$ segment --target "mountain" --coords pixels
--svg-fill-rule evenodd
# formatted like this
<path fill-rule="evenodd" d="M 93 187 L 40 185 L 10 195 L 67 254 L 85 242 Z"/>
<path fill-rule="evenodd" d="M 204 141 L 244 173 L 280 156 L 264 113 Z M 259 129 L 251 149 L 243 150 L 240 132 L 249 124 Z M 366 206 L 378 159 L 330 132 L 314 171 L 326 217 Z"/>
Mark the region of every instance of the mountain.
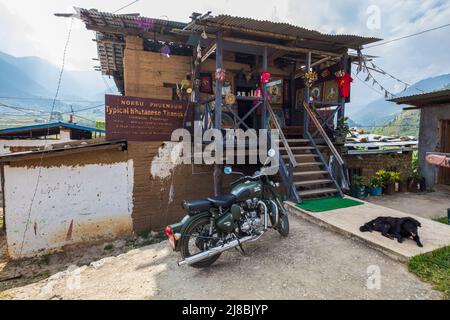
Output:
<path fill-rule="evenodd" d="M 393 103 L 383 99 L 379 99 L 369 103 L 366 105 L 355 107 L 348 110 L 348 116 L 354 121 L 365 126 L 375 126 L 384 125 L 393 120 L 396 116 L 400 114 L 404 106 Z M 450 73 L 438 76 L 429 78 L 419 81 L 397 96 L 398 97 L 419 94 L 422 92 L 428 92 L 443 88 L 450 85 Z"/>
<path fill-rule="evenodd" d="M 10 63 L 0 57 L 0 95 L 5 96 L 21 96 L 25 97 L 42 96 L 47 96 L 51 94 L 47 89 L 32 78 L 18 66 Z"/>
<path fill-rule="evenodd" d="M 420 112 L 419 110 L 404 110 L 385 126 L 381 128 L 377 128 L 372 131 L 372 133 L 388 136 L 411 136 L 418 137 L 419 130 Z"/>
<path fill-rule="evenodd" d="M 49 121 L 53 98 L 57 89 L 60 71 L 60 67 L 38 57 L 15 57 L 0 51 L 0 102 L 4 105 L 0 105 L 0 127 L 30 124 Z M 74 114 L 80 117 L 76 119 L 80 124 L 91 125 L 97 120 L 102 120 L 104 116 L 103 102 L 105 93 L 117 94 L 117 89 L 111 80 L 102 79 L 101 73 L 96 71 L 77 71 L 65 70 L 62 77 L 58 98 L 55 104 L 54 111 L 58 118 L 67 121 L 72 110 L 85 110 Z M 106 80 L 110 88 L 105 85 Z"/>
<path fill-rule="evenodd" d="M 45 60 L 38 57 L 16 57 L 0 52 L 0 62 L 5 63 L 19 71 L 46 90 L 45 92 L 37 91 L 36 93 L 32 86 L 28 95 L 42 96 L 44 92 L 46 97 L 53 96 L 56 91 L 60 72 L 60 68 Z M 103 80 L 100 72 L 92 71 L 73 71 L 65 70 L 63 74 L 59 95 L 59 99 L 72 99 L 95 100 L 102 99 L 106 89 L 107 89 Z M 17 86 L 29 89 L 24 83 L 14 81 Z M 5 77 L 10 76 L 10 70 L 5 73 Z M 0 87 L 4 84 L 0 82 Z"/>

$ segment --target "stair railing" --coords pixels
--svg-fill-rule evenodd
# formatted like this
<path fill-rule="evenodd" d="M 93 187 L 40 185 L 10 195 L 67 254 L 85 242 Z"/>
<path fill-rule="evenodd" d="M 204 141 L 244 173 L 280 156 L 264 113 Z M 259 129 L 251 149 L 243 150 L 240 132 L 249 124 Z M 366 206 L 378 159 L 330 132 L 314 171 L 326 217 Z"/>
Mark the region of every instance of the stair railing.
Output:
<path fill-rule="evenodd" d="M 269 128 L 273 128 L 270 124 L 273 124 L 275 128 L 279 134 L 280 141 L 287 152 L 289 162 L 289 166 L 287 167 L 281 154 L 278 151 L 279 157 L 279 169 L 280 175 L 291 200 L 298 202 L 302 201 L 293 183 L 294 169 L 298 164 L 284 134 L 276 116 L 274 112 L 269 104 L 267 104 L 267 110 L 269 115 Z M 268 134 L 268 138 L 270 139 L 272 135 Z"/>
<path fill-rule="evenodd" d="M 346 179 L 344 172 L 344 166 L 345 164 L 341 156 L 328 136 L 317 118 L 314 112 L 306 101 L 303 101 L 303 105 L 307 113 L 319 132 L 329 148 L 335 159 L 338 163 L 340 168 L 342 179 Z M 329 166 L 325 161 L 322 154 L 318 148 L 307 126 L 305 126 L 304 131 L 307 136 L 310 140 L 321 160 L 325 165 L 334 183 L 338 189 L 341 196 L 343 196 L 343 193 L 341 187 L 335 178 Z"/>

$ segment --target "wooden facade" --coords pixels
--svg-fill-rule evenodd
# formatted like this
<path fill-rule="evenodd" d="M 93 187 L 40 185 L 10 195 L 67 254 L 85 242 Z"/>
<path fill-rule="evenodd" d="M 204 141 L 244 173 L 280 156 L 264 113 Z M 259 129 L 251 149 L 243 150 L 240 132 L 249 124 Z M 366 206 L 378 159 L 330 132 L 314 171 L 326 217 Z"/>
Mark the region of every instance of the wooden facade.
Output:
<path fill-rule="evenodd" d="M 280 132 L 280 176 L 289 198 L 300 202 L 303 198 L 341 194 L 348 184 L 345 166 L 339 147 L 335 142 L 337 119 L 345 116 L 345 104 L 351 99 L 338 94 L 336 74 L 351 74 L 351 63 L 361 60 L 360 48 L 364 45 L 381 40 L 353 35 L 329 35 L 284 23 L 277 23 L 246 18 L 193 13 L 190 22 L 185 23 L 124 14 L 119 15 L 77 8 L 74 16 L 84 20 L 87 29 L 96 31 L 100 65 L 98 71 L 113 77 L 123 95 L 168 100 L 183 100 L 194 105 L 194 120 L 201 121 L 203 129 L 261 129 L 276 130 Z M 212 172 L 214 184 L 207 178 L 204 182 L 216 195 L 222 192 L 222 167 L 216 164 Z M 158 192 L 145 184 L 150 184 L 147 173 L 142 175 L 142 187 L 148 197 Z M 139 156 L 150 159 L 160 142 L 142 148 L 148 152 Z M 314 71 L 318 78 L 306 85 L 308 71 Z M 191 180 L 190 184 L 198 185 L 196 178 L 183 171 L 179 171 Z M 224 79 L 215 82 L 216 71 L 224 70 Z M 270 73 L 270 83 L 262 83 L 261 77 L 263 73 Z M 226 102 L 229 95 L 237 102 L 230 104 Z M 186 198 L 196 197 L 195 193 L 182 195 Z M 129 148 L 139 153 L 141 148 L 134 149 L 132 141 Z M 142 162 L 143 171 L 149 163 Z M 255 95 L 258 88 L 263 96 Z"/>

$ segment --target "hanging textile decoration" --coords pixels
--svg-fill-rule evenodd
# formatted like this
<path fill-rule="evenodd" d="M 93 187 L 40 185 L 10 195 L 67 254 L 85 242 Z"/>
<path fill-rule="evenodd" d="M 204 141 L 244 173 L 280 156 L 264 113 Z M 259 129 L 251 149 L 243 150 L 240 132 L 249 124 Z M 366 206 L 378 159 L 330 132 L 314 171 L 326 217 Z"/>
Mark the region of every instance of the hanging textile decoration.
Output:
<path fill-rule="evenodd" d="M 335 73 L 336 79 L 337 84 L 338 82 L 338 88 L 340 93 L 342 97 L 347 98 L 350 96 L 350 85 L 353 80 L 353 79 L 349 74 L 342 70 Z"/>
<path fill-rule="evenodd" d="M 220 82 L 224 82 L 225 80 L 225 70 L 222 68 L 217 68 L 215 74 L 215 79 Z"/>
<path fill-rule="evenodd" d="M 270 82 L 271 76 L 269 72 L 262 72 L 260 78 L 261 85 L 262 84 L 266 84 Z"/>
<path fill-rule="evenodd" d="M 165 45 L 161 47 L 160 51 L 162 55 L 168 57 L 166 58 L 170 58 L 171 49 L 170 48 L 168 45 Z"/>
<path fill-rule="evenodd" d="M 305 86 L 309 88 L 313 86 L 313 84 L 317 81 L 318 77 L 318 74 L 314 71 L 311 69 L 310 71 L 305 74 Z"/>

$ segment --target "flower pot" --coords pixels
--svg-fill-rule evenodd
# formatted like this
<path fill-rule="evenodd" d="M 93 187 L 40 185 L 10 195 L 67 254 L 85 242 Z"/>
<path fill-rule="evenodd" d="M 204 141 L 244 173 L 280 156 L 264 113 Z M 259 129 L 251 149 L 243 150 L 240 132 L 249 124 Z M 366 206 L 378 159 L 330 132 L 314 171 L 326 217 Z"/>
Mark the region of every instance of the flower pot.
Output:
<path fill-rule="evenodd" d="M 373 196 L 381 196 L 382 192 L 382 188 L 380 187 L 375 187 L 377 188 L 371 187 L 370 190 L 370 195 Z"/>
<path fill-rule="evenodd" d="M 339 135 L 335 137 L 335 144 L 339 145 L 343 145 L 345 142 L 345 138 L 343 136 L 339 136 Z"/>
<path fill-rule="evenodd" d="M 398 191 L 401 192 L 406 192 L 407 190 L 408 185 L 406 181 L 401 181 L 400 180 L 399 185 Z"/>
<path fill-rule="evenodd" d="M 417 179 L 409 179 L 408 182 L 407 188 L 408 192 L 418 192 L 419 190 L 418 186 L 418 182 Z"/>
<path fill-rule="evenodd" d="M 352 187 L 351 190 L 351 196 L 357 198 L 361 199 L 366 197 L 366 190 L 364 186 L 360 186 L 362 187 Z"/>
<path fill-rule="evenodd" d="M 387 184 L 384 188 L 383 193 L 387 195 L 391 195 L 395 193 L 395 183 L 391 183 Z"/>

